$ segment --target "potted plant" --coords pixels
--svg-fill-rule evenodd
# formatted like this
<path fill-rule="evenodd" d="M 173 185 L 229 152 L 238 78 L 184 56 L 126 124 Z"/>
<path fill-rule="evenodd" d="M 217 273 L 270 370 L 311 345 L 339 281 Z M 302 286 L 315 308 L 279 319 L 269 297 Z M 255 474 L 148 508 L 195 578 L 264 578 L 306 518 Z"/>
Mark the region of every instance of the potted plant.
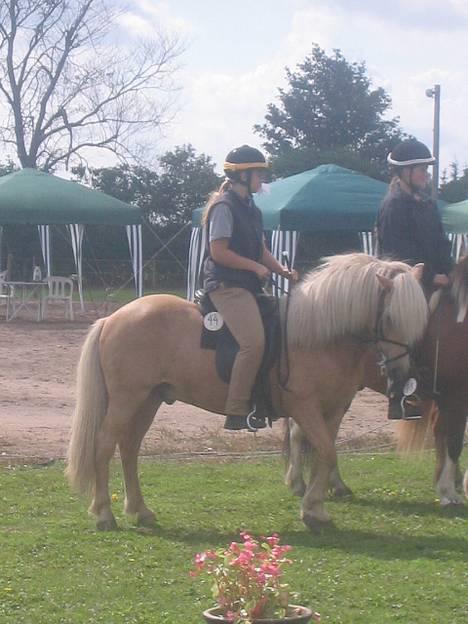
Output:
<path fill-rule="evenodd" d="M 284 568 L 293 562 L 286 556 L 292 546 L 281 545 L 277 534 L 257 540 L 247 533 L 242 531 L 241 536 L 242 542 L 233 542 L 226 548 L 198 553 L 195 558 L 195 569 L 191 574 L 195 576 L 206 576 L 211 583 L 213 596 L 217 604 L 203 613 L 204 620 L 209 623 L 250 624 L 271 624 L 275 623 L 300 624 L 320 620 L 320 614 L 312 612 L 309 608 L 289 603 L 297 597 L 290 590 L 288 585 L 282 579 Z"/>

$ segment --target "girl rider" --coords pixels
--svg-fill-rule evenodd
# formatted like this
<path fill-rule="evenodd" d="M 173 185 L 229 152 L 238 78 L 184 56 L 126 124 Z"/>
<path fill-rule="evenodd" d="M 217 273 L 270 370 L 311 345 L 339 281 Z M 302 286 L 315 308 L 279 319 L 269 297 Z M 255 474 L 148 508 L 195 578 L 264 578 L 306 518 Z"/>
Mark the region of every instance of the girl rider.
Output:
<path fill-rule="evenodd" d="M 272 272 L 297 281 L 297 273 L 281 265 L 265 246 L 261 213 L 253 201 L 252 194 L 260 190 L 264 173 L 268 166 L 262 152 L 252 147 L 245 145 L 229 151 L 224 164 L 225 181 L 207 204 L 203 217 L 203 224 L 207 231 L 208 253 L 204 265 L 204 289 L 221 315 L 239 345 L 239 350 L 234 362 L 225 409 L 226 416 L 225 429 L 237 430 L 248 428 L 246 416 L 252 411 L 251 394 L 264 352 L 264 330 L 255 295 L 262 291 L 262 285 Z M 255 426 L 263 426 L 260 420 Z"/>

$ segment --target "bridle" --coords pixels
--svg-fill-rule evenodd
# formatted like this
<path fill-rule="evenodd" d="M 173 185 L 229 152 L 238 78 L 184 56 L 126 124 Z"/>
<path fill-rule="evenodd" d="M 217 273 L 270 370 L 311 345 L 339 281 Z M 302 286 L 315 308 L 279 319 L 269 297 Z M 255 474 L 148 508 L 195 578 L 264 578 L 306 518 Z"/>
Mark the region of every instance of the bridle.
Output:
<path fill-rule="evenodd" d="M 379 296 L 377 308 L 376 320 L 374 328 L 374 336 L 365 342 L 370 342 L 376 345 L 378 353 L 380 357 L 378 364 L 382 370 L 385 370 L 389 364 L 408 356 L 412 359 L 411 350 L 409 344 L 401 342 L 385 337 L 383 329 L 383 318 L 385 307 L 386 290 L 382 290 Z M 402 348 L 402 352 L 392 357 L 387 357 L 383 351 L 377 347 L 379 343 L 391 344 Z"/>

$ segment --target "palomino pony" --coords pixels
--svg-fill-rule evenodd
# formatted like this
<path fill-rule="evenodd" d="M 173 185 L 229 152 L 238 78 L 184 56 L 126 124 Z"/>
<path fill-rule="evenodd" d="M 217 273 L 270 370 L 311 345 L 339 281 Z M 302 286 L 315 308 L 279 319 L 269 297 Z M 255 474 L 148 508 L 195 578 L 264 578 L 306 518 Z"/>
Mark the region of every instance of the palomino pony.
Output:
<path fill-rule="evenodd" d="M 93 496 L 90 511 L 95 515 L 98 529 L 106 530 L 116 528 L 108 490 L 109 463 L 118 444 L 123 468 L 125 487 L 125 513 L 135 515 L 138 524 L 153 525 L 155 514 L 145 505 L 138 480 L 137 457 L 142 440 L 162 402 L 171 403 L 178 400 L 222 414 L 228 387 L 216 374 L 214 352 L 200 348 L 202 318 L 197 306 L 171 295 L 152 295 L 133 301 L 106 318 L 98 320 L 90 330 L 83 347 L 78 368 L 77 400 L 68 455 L 67 475 L 72 485 L 83 493 L 92 490 Z M 336 465 L 335 437 L 343 414 L 359 387 L 364 356 L 372 345 L 376 345 L 387 365 L 387 374 L 394 382 L 394 391 L 409 372 L 408 346 L 420 339 L 427 322 L 427 305 L 415 271 L 405 265 L 377 260 L 362 253 L 331 258 L 323 268 L 309 274 L 294 290 L 288 307 L 287 328 L 289 346 L 287 368 L 289 372 L 286 390 L 281 387 L 279 369 L 285 367 L 285 355 L 271 374 L 272 398 L 278 414 L 294 418 L 318 453 L 316 476 L 302 502 L 302 518 L 308 527 L 317 528 L 331 520 L 324 507 L 329 475 Z M 405 269 L 393 278 L 396 266 Z"/>
<path fill-rule="evenodd" d="M 468 256 L 464 256 L 454 267 L 451 290 L 435 292 L 430 303 L 431 314 L 426 332 L 417 354 L 417 366 L 425 371 L 425 384 L 422 388 L 425 399 L 424 419 L 399 423 L 397 430 L 398 448 L 404 452 L 421 450 L 427 438 L 428 430 L 432 429 L 435 441 L 436 457 L 435 481 L 437 494 L 442 506 L 462 504 L 462 498 L 457 491 L 463 478 L 458 461 L 462 450 L 468 410 Z M 311 452 L 300 429 L 295 423 L 291 423 L 289 433 L 289 459 L 285 482 L 297 495 L 302 496 L 306 488 L 303 476 L 304 451 Z M 384 394 L 387 382 L 379 373 L 375 355 L 369 352 L 363 367 L 362 385 Z M 351 492 L 336 467 L 331 475 L 330 486 L 336 495 L 345 495 Z M 468 470 L 464 480 L 464 490 L 468 498 Z"/>

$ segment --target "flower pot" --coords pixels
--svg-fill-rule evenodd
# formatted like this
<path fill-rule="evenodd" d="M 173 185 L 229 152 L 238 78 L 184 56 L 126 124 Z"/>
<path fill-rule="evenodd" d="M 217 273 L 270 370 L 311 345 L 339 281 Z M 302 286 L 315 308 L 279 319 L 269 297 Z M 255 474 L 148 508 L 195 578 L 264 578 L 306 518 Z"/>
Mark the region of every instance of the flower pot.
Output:
<path fill-rule="evenodd" d="M 310 622 L 313 614 L 309 608 L 301 606 L 289 605 L 289 609 L 294 613 L 283 618 L 261 618 L 253 620 L 253 624 L 305 624 Z M 232 622 L 221 615 L 218 607 L 214 607 L 203 612 L 203 616 L 206 622 L 213 624 L 229 624 Z"/>

